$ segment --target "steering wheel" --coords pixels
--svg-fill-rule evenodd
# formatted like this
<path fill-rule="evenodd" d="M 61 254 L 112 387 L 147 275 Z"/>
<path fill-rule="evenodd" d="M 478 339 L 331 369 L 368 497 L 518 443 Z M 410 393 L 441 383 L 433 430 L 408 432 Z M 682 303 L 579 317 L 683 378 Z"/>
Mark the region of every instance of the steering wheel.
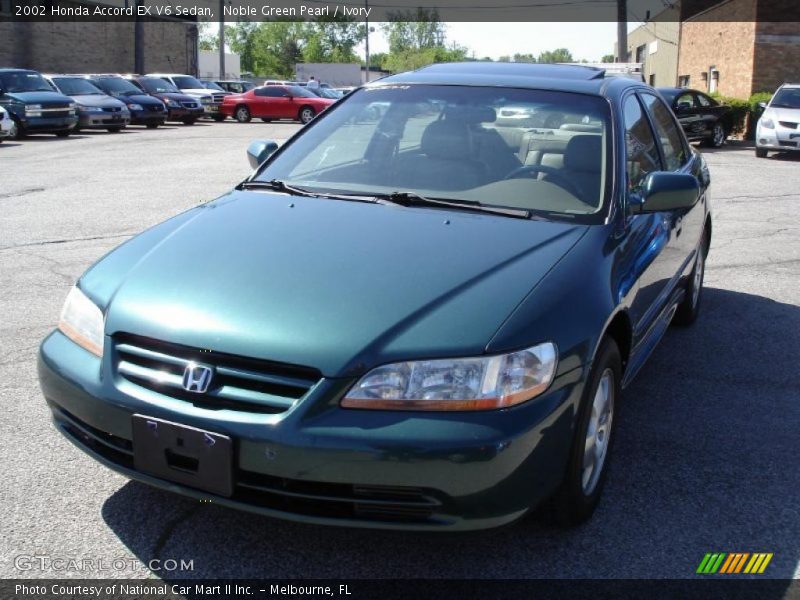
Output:
<path fill-rule="evenodd" d="M 582 200 L 582 193 L 571 180 L 567 179 L 559 169 L 545 165 L 524 165 L 513 170 L 502 179 L 506 180 L 516 178 L 534 173 L 544 173 L 550 176 L 554 179 L 553 183 L 558 185 L 578 198 Z"/>

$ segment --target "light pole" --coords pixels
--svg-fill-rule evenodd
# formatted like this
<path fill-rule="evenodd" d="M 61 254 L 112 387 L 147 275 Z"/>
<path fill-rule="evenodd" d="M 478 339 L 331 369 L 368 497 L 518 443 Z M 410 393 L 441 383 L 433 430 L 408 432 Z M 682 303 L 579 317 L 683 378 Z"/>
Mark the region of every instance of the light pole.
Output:
<path fill-rule="evenodd" d="M 218 40 L 219 44 L 219 75 L 220 79 L 226 79 L 225 50 L 225 36 L 224 13 L 224 0 L 219 0 L 219 36 Z"/>
<path fill-rule="evenodd" d="M 365 24 L 366 28 L 365 49 L 366 73 L 365 79 L 365 83 L 368 83 L 370 79 L 370 61 L 369 38 L 370 30 L 368 12 L 369 14 L 368 1 L 369 0 L 365 0 Z"/>

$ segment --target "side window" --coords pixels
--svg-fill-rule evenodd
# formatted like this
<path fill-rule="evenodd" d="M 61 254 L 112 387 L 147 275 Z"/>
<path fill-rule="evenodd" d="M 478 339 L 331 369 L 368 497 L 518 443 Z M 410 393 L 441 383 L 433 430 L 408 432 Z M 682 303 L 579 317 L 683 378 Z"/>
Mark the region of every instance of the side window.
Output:
<path fill-rule="evenodd" d="M 626 99 L 623 107 L 626 142 L 628 189 L 633 192 L 639 189 L 646 175 L 651 172 L 661 170 L 660 160 L 656 143 L 649 123 L 637 98 L 632 95 Z"/>
<path fill-rule="evenodd" d="M 683 93 L 676 98 L 674 105 L 679 110 L 682 106 L 685 109 L 692 109 L 694 106 L 693 94 L 687 93 Z"/>
<path fill-rule="evenodd" d="M 266 87 L 267 91 L 267 95 L 271 97 L 284 97 L 289 95 L 287 91 L 283 88 L 275 86 Z"/>
<path fill-rule="evenodd" d="M 660 141 L 664 156 L 666 170 L 671 171 L 677 170 L 687 162 L 687 153 L 680 134 L 669 110 L 660 99 L 651 94 L 643 93 L 641 97 L 654 123 L 657 135 Z"/>
<path fill-rule="evenodd" d="M 699 93 L 695 95 L 698 105 L 702 107 L 706 107 L 713 106 L 713 100 L 706 96 Z"/>
<path fill-rule="evenodd" d="M 260 97 L 264 97 L 269 95 L 268 92 L 268 88 L 258 88 L 254 90 L 254 95 Z"/>

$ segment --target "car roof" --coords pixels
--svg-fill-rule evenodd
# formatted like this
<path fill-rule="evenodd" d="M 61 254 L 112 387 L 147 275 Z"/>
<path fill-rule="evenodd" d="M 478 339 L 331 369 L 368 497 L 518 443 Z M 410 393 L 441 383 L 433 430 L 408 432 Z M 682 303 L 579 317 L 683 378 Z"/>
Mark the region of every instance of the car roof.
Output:
<path fill-rule="evenodd" d="M 780 86 L 780 88 L 800 88 L 800 83 L 785 83 Z"/>
<path fill-rule="evenodd" d="M 366 87 L 377 87 L 394 83 L 505 87 L 554 90 L 602 95 L 609 89 L 619 89 L 628 87 L 641 86 L 641 82 L 621 77 L 607 77 L 604 70 L 596 67 L 573 65 L 518 63 L 464 62 L 462 63 L 440 63 L 427 66 L 417 70 L 390 76 L 369 83 Z"/>

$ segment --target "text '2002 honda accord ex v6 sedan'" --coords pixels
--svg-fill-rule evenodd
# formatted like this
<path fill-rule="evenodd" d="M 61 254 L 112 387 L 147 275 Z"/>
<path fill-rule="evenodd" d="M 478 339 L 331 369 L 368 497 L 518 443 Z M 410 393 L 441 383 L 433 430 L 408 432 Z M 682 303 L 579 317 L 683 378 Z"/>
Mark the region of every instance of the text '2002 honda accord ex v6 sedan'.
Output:
<path fill-rule="evenodd" d="M 329 109 L 284 145 L 256 141 L 248 151 L 257 170 L 232 192 L 161 223 L 121 245 L 86 271 L 67 297 L 58 327 L 40 346 L 40 383 L 58 429 L 93 458 L 133 479 L 218 504 L 306 522 L 394 528 L 477 529 L 508 523 L 547 499 L 561 523 L 575 524 L 591 516 L 603 488 L 621 394 L 671 322 L 691 323 L 698 313 L 711 225 L 706 191 L 710 180 L 704 159 L 689 146 L 668 106 L 651 87 L 588 67 L 474 63 L 432 66 L 369 84 Z M 506 108 L 527 113 L 526 121 L 503 119 Z"/>

